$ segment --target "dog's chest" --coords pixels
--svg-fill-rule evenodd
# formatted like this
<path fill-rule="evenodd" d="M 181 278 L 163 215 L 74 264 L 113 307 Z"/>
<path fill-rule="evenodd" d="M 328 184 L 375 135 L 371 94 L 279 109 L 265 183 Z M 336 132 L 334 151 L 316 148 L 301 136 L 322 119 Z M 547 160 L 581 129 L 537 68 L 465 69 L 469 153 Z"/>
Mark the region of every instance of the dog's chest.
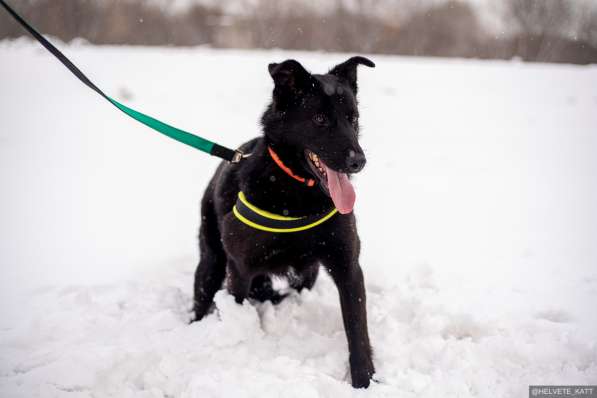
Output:
<path fill-rule="evenodd" d="M 252 268 L 266 269 L 272 272 L 277 272 L 291 266 L 299 270 L 304 265 L 312 264 L 322 255 L 322 251 L 326 246 L 327 238 L 317 230 L 292 233 L 274 233 L 257 230 L 241 223 L 231 215 L 227 215 L 222 226 L 223 230 L 222 239 L 226 252 L 236 261 Z"/>

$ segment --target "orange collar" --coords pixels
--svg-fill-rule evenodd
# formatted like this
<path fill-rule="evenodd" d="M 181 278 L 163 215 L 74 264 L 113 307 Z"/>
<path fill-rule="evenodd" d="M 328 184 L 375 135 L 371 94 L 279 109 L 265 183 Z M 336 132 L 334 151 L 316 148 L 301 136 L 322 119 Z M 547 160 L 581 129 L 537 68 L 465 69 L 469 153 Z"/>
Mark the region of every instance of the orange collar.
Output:
<path fill-rule="evenodd" d="M 270 155 L 276 164 L 287 174 L 294 179 L 300 182 L 305 184 L 309 187 L 315 186 L 315 180 L 310 178 L 306 179 L 303 177 L 296 175 L 290 168 L 286 166 L 272 148 L 268 146 L 268 150 Z"/>

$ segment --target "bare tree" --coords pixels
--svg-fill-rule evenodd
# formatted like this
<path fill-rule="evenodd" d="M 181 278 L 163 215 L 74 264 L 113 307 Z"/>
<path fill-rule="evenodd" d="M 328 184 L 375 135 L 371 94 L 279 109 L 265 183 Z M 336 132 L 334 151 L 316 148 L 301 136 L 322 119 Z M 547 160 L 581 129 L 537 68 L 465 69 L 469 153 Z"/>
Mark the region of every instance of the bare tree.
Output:
<path fill-rule="evenodd" d="M 572 19 L 574 4 L 569 0 L 507 0 L 506 17 L 512 18 L 509 21 L 519 33 L 529 36 L 541 36 L 567 34 L 572 24 Z"/>
<path fill-rule="evenodd" d="M 479 56 L 480 43 L 485 39 L 485 34 L 473 9 L 469 4 L 459 1 L 450 1 L 414 14 L 401 25 L 395 43 L 400 49 L 401 53 L 417 55 L 450 56 L 470 57 Z"/>
<path fill-rule="evenodd" d="M 590 44 L 595 47 L 597 47 L 597 6 L 591 3 L 587 3 L 580 9 L 579 16 L 579 32 L 578 36 L 582 39 L 587 41 Z"/>
<path fill-rule="evenodd" d="M 545 59 L 553 52 L 554 38 L 564 37 L 570 33 L 573 11 L 573 5 L 570 0 L 508 0 L 506 4 L 505 17 L 507 22 L 516 33 L 515 48 L 514 52 L 526 59 Z"/>

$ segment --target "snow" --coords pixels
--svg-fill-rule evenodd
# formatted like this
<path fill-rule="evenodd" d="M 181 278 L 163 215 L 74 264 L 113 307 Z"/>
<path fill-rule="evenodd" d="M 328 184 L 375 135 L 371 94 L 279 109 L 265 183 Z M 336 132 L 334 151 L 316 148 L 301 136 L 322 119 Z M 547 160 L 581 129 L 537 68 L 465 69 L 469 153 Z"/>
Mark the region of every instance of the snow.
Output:
<path fill-rule="evenodd" d="M 188 325 L 193 272 L 198 258 L 196 243 L 199 197 L 218 161 L 163 137 L 126 118 L 76 80 L 35 43 L 19 40 L 0 43 L 0 186 L 0 397 L 267 397 L 271 396 L 302 397 L 503 397 L 526 396 L 529 384 L 594 384 L 597 377 L 597 313 L 593 310 L 597 291 L 597 156 L 597 68 L 590 67 L 372 56 L 378 68 L 359 70 L 361 119 L 368 166 L 355 180 L 357 194 L 356 210 L 363 246 L 362 261 L 368 293 L 369 326 L 379 381 L 366 391 L 351 389 L 347 350 L 336 289 L 324 273 L 312 291 L 293 295 L 276 307 L 268 303 L 237 305 L 225 291 L 216 296 L 218 311 L 199 323 Z M 322 71 L 347 58 L 345 54 L 92 46 L 76 44 L 63 47 L 69 56 L 106 92 L 127 97 L 125 103 L 149 114 L 232 147 L 260 133 L 257 121 L 270 95 L 271 83 L 265 65 L 294 56 L 314 71 Z"/>

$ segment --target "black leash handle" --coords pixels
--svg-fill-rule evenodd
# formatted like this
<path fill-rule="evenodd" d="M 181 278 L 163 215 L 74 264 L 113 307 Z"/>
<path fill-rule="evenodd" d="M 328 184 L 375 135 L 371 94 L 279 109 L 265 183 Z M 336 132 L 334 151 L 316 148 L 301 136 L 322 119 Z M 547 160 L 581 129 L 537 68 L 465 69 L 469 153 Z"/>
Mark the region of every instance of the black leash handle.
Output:
<path fill-rule="evenodd" d="M 84 84 L 100 95 L 124 113 L 134 119 L 159 132 L 175 140 L 190 146 L 214 156 L 218 157 L 233 163 L 237 163 L 246 157 L 241 151 L 237 150 L 236 151 L 167 124 L 159 120 L 128 107 L 115 100 L 107 95 L 100 89 L 74 64 L 59 50 L 34 28 L 3 0 L 0 0 L 0 3 L 13 18 L 53 55 L 73 74 Z"/>

